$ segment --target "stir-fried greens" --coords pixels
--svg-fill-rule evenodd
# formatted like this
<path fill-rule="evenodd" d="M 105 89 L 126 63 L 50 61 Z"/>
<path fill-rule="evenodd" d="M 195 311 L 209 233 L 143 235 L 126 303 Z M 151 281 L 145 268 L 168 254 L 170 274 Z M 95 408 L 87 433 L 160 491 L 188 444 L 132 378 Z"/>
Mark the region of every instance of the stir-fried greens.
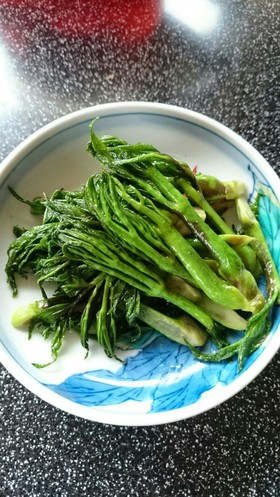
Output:
<path fill-rule="evenodd" d="M 30 338 L 34 329 L 38 329 L 44 338 L 51 337 L 52 361 L 56 359 L 64 337 L 70 329 L 79 332 L 82 346 L 88 351 L 90 336 L 97 340 L 109 357 L 118 357 L 118 350 L 137 340 L 148 326 L 177 342 L 188 346 L 199 360 L 219 361 L 238 354 L 239 369 L 243 367 L 244 361 L 262 342 L 270 330 L 270 317 L 273 305 L 279 303 L 280 295 L 279 277 L 258 221 L 256 205 L 249 206 L 244 185 L 238 181 L 222 182 L 216 178 L 191 171 L 188 165 L 156 150 L 153 146 L 140 143 L 131 145 L 119 138 L 109 135 L 98 137 L 93 130 L 94 121 L 90 128 L 90 140 L 87 146 L 88 152 L 102 164 L 102 170 L 89 178 L 86 184 L 76 191 L 57 190 L 49 198 L 45 195 L 30 201 L 22 198 L 10 187 L 11 193 L 19 200 L 29 205 L 32 213 L 41 216 L 41 223 L 29 229 L 14 227 L 16 238 L 9 247 L 6 272 L 13 294 L 17 294 L 16 275 L 27 277 L 29 273 L 34 274 L 42 292 L 42 299 L 16 311 L 13 317 L 14 326 L 28 325 Z M 240 227 L 232 227 L 224 221 L 223 214 L 235 205 Z M 242 337 L 235 344 L 228 341 L 231 330 L 244 330 Z M 210 354 L 203 351 L 203 346 L 209 339 L 218 349 Z M 258 281 L 262 274 L 266 280 L 266 295 L 259 290 Z M 44 285 L 47 281 L 56 284 L 52 295 L 48 296 Z"/>

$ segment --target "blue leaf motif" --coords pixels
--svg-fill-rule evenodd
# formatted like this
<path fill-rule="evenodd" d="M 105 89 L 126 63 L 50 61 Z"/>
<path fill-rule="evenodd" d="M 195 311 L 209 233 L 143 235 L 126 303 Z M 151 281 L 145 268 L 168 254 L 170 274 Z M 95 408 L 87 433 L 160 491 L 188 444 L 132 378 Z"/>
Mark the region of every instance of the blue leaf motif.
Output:
<path fill-rule="evenodd" d="M 225 362 L 207 364 L 196 361 L 188 348 L 174 343 L 164 337 L 155 335 L 155 339 L 135 356 L 131 358 L 114 373 L 104 369 L 72 375 L 59 385 L 49 384 L 45 385 L 51 390 L 77 403 L 87 406 L 109 406 L 120 405 L 128 401 L 143 402 L 148 402 L 150 406 L 149 412 L 162 412 L 176 409 L 193 404 L 200 399 L 203 394 L 218 385 L 223 388 L 239 376 L 236 360 Z M 260 348 L 246 360 L 242 374 L 256 359 L 261 354 L 262 348 Z M 273 334 L 280 321 L 279 308 L 272 332 Z"/>

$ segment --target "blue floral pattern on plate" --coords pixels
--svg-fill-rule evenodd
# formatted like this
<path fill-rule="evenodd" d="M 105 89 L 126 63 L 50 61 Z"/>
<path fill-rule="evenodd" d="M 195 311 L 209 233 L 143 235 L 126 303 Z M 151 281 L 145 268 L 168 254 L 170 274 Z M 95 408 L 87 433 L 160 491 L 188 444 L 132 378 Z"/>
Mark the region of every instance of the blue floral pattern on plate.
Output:
<path fill-rule="evenodd" d="M 143 348 L 139 349 L 138 354 L 128 358 L 125 364 L 121 364 L 117 372 L 101 369 L 72 375 L 60 384 L 44 384 L 51 390 L 64 397 L 82 405 L 93 407 L 120 405 L 128 401 L 143 402 L 148 401 L 149 413 L 169 411 L 190 405 L 200 399 L 203 394 L 218 385 L 225 386 L 233 382 L 239 375 L 246 371 L 262 352 L 263 346 L 256 351 L 246 360 L 242 373 L 238 373 L 237 360 L 233 359 L 227 362 L 206 364 L 197 361 L 188 348 L 177 344 L 154 332 L 152 337 Z M 280 213 L 279 204 L 272 191 L 268 185 L 259 181 L 251 166 L 247 166 L 253 177 L 253 189 L 250 198 L 258 191 L 262 191 L 266 195 L 261 197 L 260 202 L 259 220 L 278 270 L 280 270 L 280 249 L 279 245 L 280 229 Z M 274 321 L 270 336 L 274 334 L 280 323 L 280 310 L 278 306 L 274 311 Z M 233 341 L 238 338 L 238 333 L 232 336 Z"/>

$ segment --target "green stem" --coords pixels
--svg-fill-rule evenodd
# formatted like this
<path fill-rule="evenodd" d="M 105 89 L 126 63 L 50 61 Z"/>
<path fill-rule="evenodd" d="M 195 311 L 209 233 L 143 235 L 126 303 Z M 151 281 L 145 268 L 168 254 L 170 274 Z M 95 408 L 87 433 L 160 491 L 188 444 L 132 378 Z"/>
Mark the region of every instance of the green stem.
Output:
<path fill-rule="evenodd" d="M 184 345 L 186 344 L 186 340 L 194 346 L 203 346 L 207 340 L 207 335 L 203 329 L 192 319 L 188 316 L 182 316 L 178 318 L 172 318 L 146 305 L 141 304 L 140 310 L 138 318 L 146 324 L 170 339 Z"/>

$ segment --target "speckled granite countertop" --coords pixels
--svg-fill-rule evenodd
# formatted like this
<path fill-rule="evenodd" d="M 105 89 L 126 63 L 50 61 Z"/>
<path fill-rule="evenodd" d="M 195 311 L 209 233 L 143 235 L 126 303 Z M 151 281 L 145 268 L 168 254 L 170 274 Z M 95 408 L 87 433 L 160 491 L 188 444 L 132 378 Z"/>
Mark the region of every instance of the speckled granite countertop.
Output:
<path fill-rule="evenodd" d="M 280 3 L 268 0 L 213 0 L 185 1 L 185 11 L 177 1 L 139 0 L 76 1 L 32 0 L 2 0 L 0 4 L 0 159 L 4 158 L 17 144 L 47 122 L 74 110 L 98 103 L 128 100 L 156 101 L 174 104 L 201 112 L 231 127 L 259 150 L 279 174 L 280 147 L 279 70 Z M 113 497 L 217 497 L 276 497 L 280 495 L 279 409 L 280 395 L 280 359 L 279 352 L 259 377 L 239 394 L 222 405 L 195 418 L 163 426 L 140 428 L 107 426 L 76 418 L 49 406 L 22 387 L 3 367 L 0 371 L 0 497 L 80 497 L 84 496 Z"/>

